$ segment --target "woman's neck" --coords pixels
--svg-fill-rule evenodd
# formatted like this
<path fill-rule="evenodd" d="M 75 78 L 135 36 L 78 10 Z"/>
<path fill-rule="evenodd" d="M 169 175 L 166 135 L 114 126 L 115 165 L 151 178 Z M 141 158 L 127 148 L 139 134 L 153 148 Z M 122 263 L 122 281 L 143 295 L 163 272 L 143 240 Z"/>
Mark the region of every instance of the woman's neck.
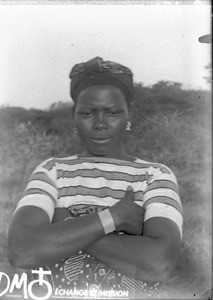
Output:
<path fill-rule="evenodd" d="M 135 159 L 136 158 L 132 156 L 123 151 L 122 153 L 117 153 L 106 155 L 101 156 L 95 155 L 92 154 L 87 152 L 87 151 L 84 152 L 78 155 L 79 158 L 90 157 L 106 158 L 104 159 L 109 158 L 122 160 L 129 161 L 134 161 Z"/>

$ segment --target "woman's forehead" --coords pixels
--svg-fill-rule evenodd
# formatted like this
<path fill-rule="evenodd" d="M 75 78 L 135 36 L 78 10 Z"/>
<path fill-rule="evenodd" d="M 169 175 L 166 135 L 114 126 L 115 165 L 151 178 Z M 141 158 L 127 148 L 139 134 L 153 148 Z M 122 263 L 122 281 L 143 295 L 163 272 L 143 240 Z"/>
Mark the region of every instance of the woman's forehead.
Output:
<path fill-rule="evenodd" d="M 92 86 L 88 87 L 81 91 L 78 97 L 76 104 L 78 106 L 100 106 L 98 105 L 105 106 L 127 106 L 126 102 L 125 97 L 120 89 L 114 86 L 106 85 L 94 85 L 96 86 Z"/>

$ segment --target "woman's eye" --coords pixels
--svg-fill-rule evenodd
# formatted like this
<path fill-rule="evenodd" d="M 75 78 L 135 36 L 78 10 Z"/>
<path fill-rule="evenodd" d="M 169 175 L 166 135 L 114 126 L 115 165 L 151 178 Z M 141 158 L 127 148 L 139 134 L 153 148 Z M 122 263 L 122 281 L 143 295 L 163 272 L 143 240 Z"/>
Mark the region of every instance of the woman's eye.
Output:
<path fill-rule="evenodd" d="M 85 117 L 91 116 L 91 113 L 89 112 L 80 112 L 81 117 L 82 116 L 87 116 Z"/>
<path fill-rule="evenodd" d="M 111 111 L 109 114 L 112 116 L 118 116 L 120 113 L 120 111 Z"/>

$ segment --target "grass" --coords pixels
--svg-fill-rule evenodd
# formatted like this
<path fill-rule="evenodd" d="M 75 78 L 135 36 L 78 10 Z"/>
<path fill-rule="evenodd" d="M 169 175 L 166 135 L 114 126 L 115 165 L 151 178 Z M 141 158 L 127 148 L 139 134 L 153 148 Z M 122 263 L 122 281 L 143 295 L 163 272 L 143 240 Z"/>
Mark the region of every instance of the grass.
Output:
<path fill-rule="evenodd" d="M 130 153 L 134 155 L 150 161 L 155 161 L 163 163 L 170 167 L 176 173 L 180 188 L 180 193 L 183 205 L 183 215 L 184 219 L 183 232 L 183 238 L 180 258 L 177 264 L 176 269 L 170 279 L 162 286 L 162 299 L 206 299 L 211 295 L 203 295 L 212 286 L 212 265 L 211 230 L 212 226 L 211 217 L 211 154 L 209 150 L 211 143 L 210 132 L 209 127 L 199 123 L 195 117 L 191 115 L 179 115 L 175 113 L 164 115 L 155 115 L 151 118 L 144 119 L 142 124 L 133 124 L 133 133 L 130 134 L 126 142 L 126 146 Z M 11 155 L 7 156 L 8 162 L 8 166 L 14 165 L 14 172 L 9 171 L 8 176 L 4 176 L 5 173 L 0 174 L 1 199 L 0 238 L 0 271 L 12 276 L 15 270 L 10 265 L 7 259 L 7 234 L 10 221 L 17 202 L 21 196 L 26 181 L 34 165 L 48 156 L 47 150 L 43 157 L 41 152 L 35 157 L 33 163 L 25 168 L 19 170 L 25 170 L 24 176 L 19 172 Z M 70 154 L 63 150 L 63 155 Z M 60 152 L 55 154 L 60 156 Z M 20 182 L 20 178 L 24 179 Z M 22 159 L 23 163 L 26 161 Z"/>

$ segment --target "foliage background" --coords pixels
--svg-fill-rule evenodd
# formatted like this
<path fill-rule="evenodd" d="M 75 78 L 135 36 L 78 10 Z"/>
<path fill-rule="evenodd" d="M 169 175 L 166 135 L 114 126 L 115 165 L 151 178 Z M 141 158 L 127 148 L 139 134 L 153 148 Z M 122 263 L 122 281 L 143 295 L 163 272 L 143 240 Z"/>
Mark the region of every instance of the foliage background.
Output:
<path fill-rule="evenodd" d="M 145 160 L 164 163 L 174 171 L 178 179 L 183 207 L 184 224 L 183 229 L 183 240 L 180 257 L 176 269 L 167 283 L 163 284 L 162 299 L 191 299 L 195 298 L 207 299 L 211 285 L 212 262 L 211 257 L 211 141 L 211 101 L 210 92 L 201 90 L 184 90 L 180 83 L 161 81 L 152 86 L 145 86 L 141 83 L 135 83 L 135 95 L 132 113 L 132 130 L 126 138 L 126 148 L 129 153 Z M 46 110 L 26 109 L 19 107 L 0 107 L 0 186 L 1 190 L 0 199 L 1 206 L 0 219 L 0 271 L 6 273 L 12 277 L 16 270 L 10 265 L 7 259 L 7 234 L 10 221 L 16 205 L 22 194 L 30 174 L 36 165 L 45 159 L 52 156 L 61 157 L 72 155 L 81 151 L 82 145 L 73 132 L 72 102 L 59 102 L 52 105 Z"/>

